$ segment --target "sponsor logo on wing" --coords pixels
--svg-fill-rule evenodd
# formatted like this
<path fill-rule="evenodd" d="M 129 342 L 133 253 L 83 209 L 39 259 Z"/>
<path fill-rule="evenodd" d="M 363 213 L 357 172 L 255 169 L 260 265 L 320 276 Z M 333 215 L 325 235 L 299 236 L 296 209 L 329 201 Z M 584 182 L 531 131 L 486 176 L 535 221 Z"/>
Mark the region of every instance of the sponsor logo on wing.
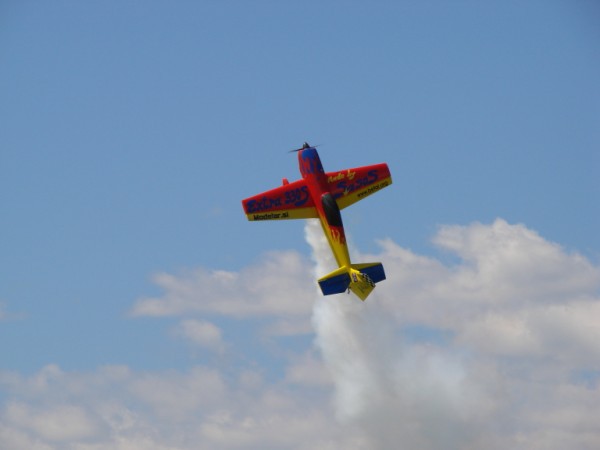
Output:
<path fill-rule="evenodd" d="M 379 179 L 379 174 L 377 169 L 373 169 L 368 172 L 364 177 L 355 178 L 356 173 L 353 173 L 352 178 L 343 179 L 336 185 L 336 190 L 343 192 L 343 195 L 347 195 L 354 191 L 370 185 L 375 182 Z"/>

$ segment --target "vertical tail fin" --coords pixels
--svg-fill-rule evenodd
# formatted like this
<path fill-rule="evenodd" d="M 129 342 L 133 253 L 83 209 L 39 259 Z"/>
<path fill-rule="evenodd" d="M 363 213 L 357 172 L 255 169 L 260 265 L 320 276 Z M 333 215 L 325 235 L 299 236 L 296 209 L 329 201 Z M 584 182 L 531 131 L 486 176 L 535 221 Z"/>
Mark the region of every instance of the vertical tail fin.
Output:
<path fill-rule="evenodd" d="M 367 263 L 365 264 L 352 264 L 350 267 L 346 266 L 339 268 L 318 280 L 319 284 L 324 295 L 329 295 L 346 292 L 350 290 L 362 300 L 365 300 L 375 287 L 375 284 L 386 278 L 382 263 Z"/>

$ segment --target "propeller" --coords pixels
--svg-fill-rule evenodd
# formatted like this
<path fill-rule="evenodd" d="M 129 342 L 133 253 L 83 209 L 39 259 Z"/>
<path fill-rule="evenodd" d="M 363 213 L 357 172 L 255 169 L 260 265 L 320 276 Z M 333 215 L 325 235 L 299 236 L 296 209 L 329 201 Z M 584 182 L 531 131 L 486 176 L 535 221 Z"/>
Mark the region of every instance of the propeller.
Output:
<path fill-rule="evenodd" d="M 309 148 L 315 148 L 318 146 L 312 146 L 306 142 L 304 142 L 303 146 L 300 148 L 287 151 L 290 153 L 296 152 Z"/>

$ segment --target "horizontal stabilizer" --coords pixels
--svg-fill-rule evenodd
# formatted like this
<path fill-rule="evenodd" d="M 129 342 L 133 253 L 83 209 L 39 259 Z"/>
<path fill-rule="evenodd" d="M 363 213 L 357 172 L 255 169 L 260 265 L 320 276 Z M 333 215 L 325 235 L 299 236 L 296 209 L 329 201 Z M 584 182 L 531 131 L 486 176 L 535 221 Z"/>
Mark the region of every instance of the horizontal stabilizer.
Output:
<path fill-rule="evenodd" d="M 337 269 L 324 277 L 318 280 L 319 284 L 324 295 L 329 295 L 341 293 L 351 290 L 362 300 L 365 300 L 375 287 L 375 284 L 386 278 L 382 263 L 367 263 L 365 264 L 353 264 L 349 267 L 345 266 Z"/>
<path fill-rule="evenodd" d="M 330 295 L 335 294 L 342 293 L 347 291 L 350 283 L 350 277 L 348 269 L 345 266 L 334 271 L 318 280 L 318 282 L 324 295 Z"/>

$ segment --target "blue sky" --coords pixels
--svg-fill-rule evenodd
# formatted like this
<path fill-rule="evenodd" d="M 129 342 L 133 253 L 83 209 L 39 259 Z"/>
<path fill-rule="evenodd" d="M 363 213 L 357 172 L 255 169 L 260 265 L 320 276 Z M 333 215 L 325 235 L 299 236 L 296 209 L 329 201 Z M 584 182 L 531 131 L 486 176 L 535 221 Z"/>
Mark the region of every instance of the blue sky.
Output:
<path fill-rule="evenodd" d="M 307 447 L 386 448 L 386 441 L 372 440 L 389 429 L 358 408 L 352 418 L 340 412 L 346 378 L 322 314 L 323 301 L 312 291 L 324 257 L 304 222 L 247 223 L 239 200 L 299 177 L 296 158 L 285 152 L 307 141 L 317 145 L 326 171 L 387 161 L 395 184 L 343 213 L 355 254 L 382 258 L 391 282 L 363 306 L 344 296 L 327 301 L 346 303 L 342 316 L 364 306 L 366 322 L 343 330 L 353 340 L 384 315 L 396 318 L 388 325 L 391 335 L 404 337 L 407 358 L 397 360 L 401 378 L 423 362 L 469 377 L 477 371 L 458 356 L 474 351 L 476 361 L 504 368 L 507 356 L 539 355 L 560 341 L 568 352 L 597 335 L 592 321 L 584 337 L 564 331 L 597 310 L 599 262 L 600 80 L 600 8 L 593 1 L 423 2 L 28 2 L 6 1 L 0 5 L 0 292 L 0 444 L 17 448 L 187 448 L 197 438 L 204 448 L 302 448 L 258 427 L 252 432 L 233 420 L 229 435 L 245 438 L 216 441 L 214 417 L 224 408 L 233 417 L 243 417 L 247 407 L 233 398 L 265 399 L 274 390 L 292 404 L 302 396 L 332 410 L 327 433 L 310 421 L 302 426 L 324 439 Z M 193 418 L 162 426 L 152 442 L 138 440 L 139 425 L 120 436 L 105 417 L 93 416 L 102 393 L 121 392 L 144 427 L 159 423 L 162 402 L 135 385 L 183 386 L 209 374 L 225 392 L 210 406 L 171 404 Z M 555 388 L 583 378 L 597 396 L 598 363 L 573 356 L 568 374 L 556 375 Z M 543 429 L 505 426 L 506 436 L 489 430 L 496 445 L 517 448 L 511 438 L 521 432 L 539 444 Z M 34 425 L 80 414 L 91 419 L 65 435 Z M 460 277 L 474 267 L 479 277 L 466 284 L 486 287 L 485 301 L 463 304 L 458 299 L 470 298 Z M 65 394 L 60 403 L 31 385 L 49 376 Z M 300 410 L 279 410 L 266 400 L 260 405 L 266 417 L 299 418 Z M 436 288 L 445 290 L 454 309 L 438 320 L 434 300 L 444 302 Z M 442 443 L 405 432 L 420 448 L 445 448 Z M 506 325 L 540 338 L 529 341 L 505 335 Z M 561 317 L 553 308 L 576 300 L 573 316 Z M 421 356 L 419 341 L 437 348 L 434 361 Z M 213 426 L 201 437 L 186 434 L 187 425 Z M 456 447 L 481 438 L 465 427 Z M 68 391 L 73 378 L 83 379 L 85 396 Z M 574 399 L 554 399 L 583 414 L 588 410 Z M 461 428 L 442 414 L 438 429 Z M 590 442 L 567 442 L 591 448 L 600 440 L 597 431 Z M 482 319 L 465 332 L 459 325 L 475 317 Z M 549 278 L 565 279 L 565 285 L 548 287 Z M 484 336 L 498 336 L 483 347 L 475 345 Z M 524 377 L 501 380 L 499 384 L 518 385 Z M 515 308 L 480 309 L 495 302 Z M 514 300 L 522 300 L 535 309 L 523 311 Z M 348 424 L 361 424 L 357 433 L 346 433 Z M 496 271 L 485 271 L 500 261 L 507 263 Z M 416 311 L 408 297 L 423 300 Z M 563 335 L 548 334 L 547 329 L 563 329 Z M 494 400 L 493 387 L 480 387 Z M 426 424 L 427 411 L 414 419 Z M 395 292 L 404 300 L 390 301 Z"/>

